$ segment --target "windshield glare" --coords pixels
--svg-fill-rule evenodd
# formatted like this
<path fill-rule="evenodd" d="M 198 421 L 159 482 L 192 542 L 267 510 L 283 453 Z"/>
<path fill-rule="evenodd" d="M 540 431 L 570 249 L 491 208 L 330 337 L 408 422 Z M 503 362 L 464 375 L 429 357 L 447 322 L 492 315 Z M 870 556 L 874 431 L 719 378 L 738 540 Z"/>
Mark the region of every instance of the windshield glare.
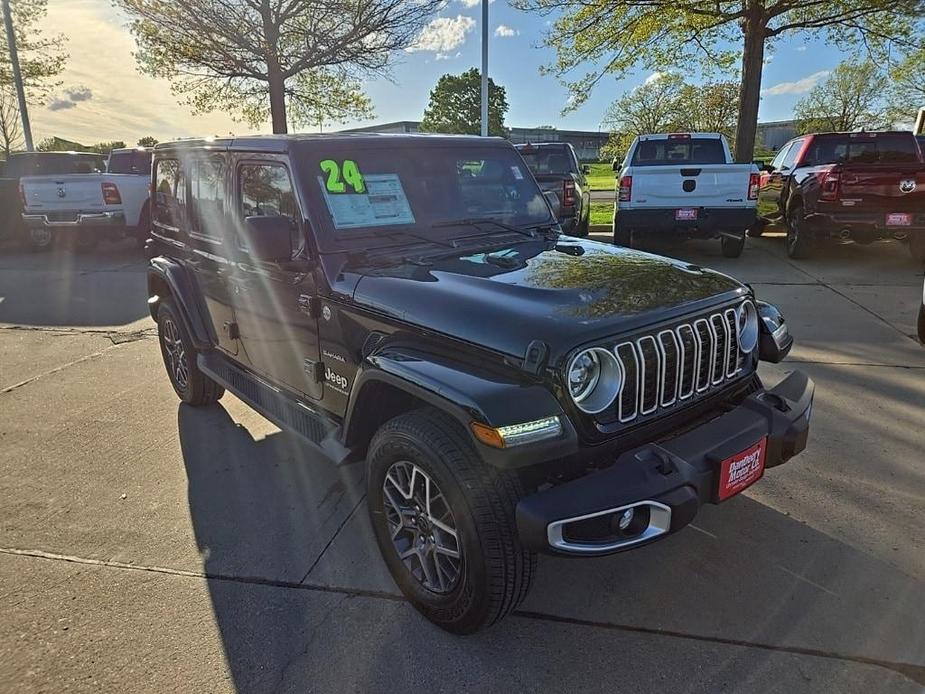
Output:
<path fill-rule="evenodd" d="M 323 236 L 342 247 L 342 241 L 358 236 L 380 236 L 394 239 L 396 232 L 406 231 L 437 238 L 473 234 L 469 221 L 483 219 L 520 227 L 554 223 L 549 206 L 524 163 L 511 147 L 429 147 L 359 148 L 355 151 L 342 150 L 329 155 L 313 153 L 307 162 L 309 197 Z M 484 233 L 505 233 L 503 229 L 488 225 L 483 228 Z"/>

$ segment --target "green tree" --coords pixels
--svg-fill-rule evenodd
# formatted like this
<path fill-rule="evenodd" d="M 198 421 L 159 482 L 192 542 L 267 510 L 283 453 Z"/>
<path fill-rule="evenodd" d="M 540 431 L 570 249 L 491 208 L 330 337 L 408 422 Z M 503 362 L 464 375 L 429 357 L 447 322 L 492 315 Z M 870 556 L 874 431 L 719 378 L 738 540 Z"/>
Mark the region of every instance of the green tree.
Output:
<path fill-rule="evenodd" d="M 53 88 L 61 84 L 54 79 L 64 70 L 67 55 L 63 49 L 65 39 L 63 35 L 44 36 L 40 26 L 47 13 L 47 0 L 10 0 L 11 11 L 15 33 L 16 43 L 24 85 L 29 96 L 40 103 Z M 0 89 L 10 88 L 13 84 L 12 71 L 5 31 L 0 28 Z"/>
<path fill-rule="evenodd" d="M 889 98 L 889 108 L 891 119 L 899 123 L 913 123 L 919 109 L 925 107 L 925 47 L 918 50 L 909 52 L 889 70 L 890 91 Z"/>
<path fill-rule="evenodd" d="M 424 132 L 479 135 L 481 131 L 481 73 L 477 68 L 473 68 L 459 75 L 444 74 L 430 93 L 429 103 L 425 110 L 420 128 Z M 507 131 L 504 126 L 504 121 L 508 108 L 505 89 L 489 78 L 489 136 L 507 136 Z"/>
<path fill-rule="evenodd" d="M 385 74 L 395 53 L 408 47 L 429 18 L 442 4 L 442 0 L 325 0 L 181 0 L 115 0 L 129 14 L 139 50 L 136 55 L 141 72 L 171 80 L 172 88 L 198 112 L 226 110 L 256 126 L 269 114 L 276 134 L 288 132 L 287 106 L 298 108 L 307 98 L 311 103 L 304 108 L 314 117 L 325 97 L 324 92 L 306 91 L 310 86 L 321 84 L 318 71 L 328 77 L 347 79 Z M 326 117 L 338 116 L 337 100 L 326 103 Z M 347 111 L 352 115 L 356 102 L 349 101 Z"/>
<path fill-rule="evenodd" d="M 557 60 L 547 69 L 566 81 L 572 93 L 569 109 L 578 108 L 605 74 L 623 77 L 635 68 L 732 71 L 739 64 L 739 96 L 735 149 L 738 161 L 749 161 L 754 147 L 765 53 L 780 39 L 804 35 L 822 37 L 835 44 L 857 48 L 861 45 L 878 54 L 882 49 L 920 47 L 925 36 L 925 17 L 921 0 L 713 0 L 514 0 L 517 8 L 556 16 L 544 42 L 556 50 Z M 585 65 L 592 66 L 583 74 L 577 72 Z"/>
<path fill-rule="evenodd" d="M 158 144 L 159 140 L 152 136 L 145 136 L 137 140 L 137 146 L 142 147 L 153 147 Z"/>
<path fill-rule="evenodd" d="M 85 151 L 98 153 L 106 155 L 110 154 L 113 149 L 122 149 L 126 148 L 126 143 L 123 141 L 106 141 L 87 146 Z"/>
<path fill-rule="evenodd" d="M 370 120 L 375 115 L 371 100 L 363 91 L 360 82 L 337 70 L 321 68 L 301 73 L 294 81 L 292 92 L 287 99 L 287 113 L 292 126 L 312 126 L 321 128 L 328 123 L 344 123 L 348 121 Z"/>
<path fill-rule="evenodd" d="M 838 131 L 853 131 L 862 129 L 875 130 L 888 125 L 886 94 L 884 86 L 884 75 L 871 61 L 861 62 L 847 61 L 839 64 L 830 75 L 818 84 L 794 106 L 794 115 L 799 133 Z"/>

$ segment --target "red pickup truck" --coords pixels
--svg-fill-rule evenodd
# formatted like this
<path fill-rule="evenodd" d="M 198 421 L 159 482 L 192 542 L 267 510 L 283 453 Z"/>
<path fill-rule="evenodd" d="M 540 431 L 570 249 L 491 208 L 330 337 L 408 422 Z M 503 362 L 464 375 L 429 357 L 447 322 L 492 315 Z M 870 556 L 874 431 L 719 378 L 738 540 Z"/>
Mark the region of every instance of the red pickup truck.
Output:
<path fill-rule="evenodd" d="M 925 161 L 915 136 L 910 132 L 813 133 L 796 138 L 783 146 L 771 164 L 765 167 L 761 173 L 758 207 L 760 221 L 750 233 L 759 236 L 768 225 L 782 223 L 786 230 L 788 256 L 795 258 L 806 257 L 827 238 L 851 239 L 858 243 L 867 244 L 882 238 L 893 238 L 907 242 L 912 257 L 925 263 Z"/>

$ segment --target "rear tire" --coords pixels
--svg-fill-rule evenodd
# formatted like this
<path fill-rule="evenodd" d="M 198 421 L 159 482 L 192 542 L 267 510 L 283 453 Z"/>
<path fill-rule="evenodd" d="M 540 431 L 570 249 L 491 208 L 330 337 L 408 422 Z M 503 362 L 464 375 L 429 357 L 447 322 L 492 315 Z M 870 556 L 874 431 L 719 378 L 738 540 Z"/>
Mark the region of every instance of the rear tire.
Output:
<path fill-rule="evenodd" d="M 802 205 L 796 204 L 788 209 L 786 218 L 787 240 L 787 253 L 790 258 L 795 259 L 801 259 L 809 257 L 813 248 L 813 243 L 805 226 L 805 222 L 803 216 L 803 209 Z"/>
<path fill-rule="evenodd" d="M 513 510 L 524 491 L 519 479 L 509 472 L 491 467 L 480 459 L 461 425 L 440 410 L 427 408 L 402 414 L 383 425 L 375 435 L 369 449 L 367 475 L 369 515 L 378 545 L 390 573 L 411 604 L 429 620 L 450 633 L 467 634 L 491 625 L 516 608 L 526 596 L 535 573 L 537 555 L 522 548 L 517 533 Z"/>
<path fill-rule="evenodd" d="M 624 228 L 614 221 L 613 242 L 616 245 L 628 248 L 633 248 L 633 243 L 634 243 L 632 230 Z"/>
<path fill-rule="evenodd" d="M 223 387 L 199 370 L 196 361 L 196 352 L 177 309 L 170 299 L 164 299 L 159 306 L 157 315 L 158 335 L 163 361 L 174 390 L 183 402 L 193 406 L 205 406 L 217 402 L 225 392 Z"/>
<path fill-rule="evenodd" d="M 745 243 L 745 232 L 743 232 L 740 238 L 732 238 L 725 236 L 721 237 L 721 249 L 723 257 L 732 258 L 736 258 L 740 257 L 744 249 Z"/>
<path fill-rule="evenodd" d="M 53 232 L 47 228 L 37 228 L 28 230 L 28 241 L 30 249 L 34 252 L 41 252 L 50 250 L 54 244 L 55 236 Z"/>
<path fill-rule="evenodd" d="M 576 227 L 574 234 L 575 236 L 583 238 L 587 237 L 589 233 L 590 217 L 587 217 L 583 223 L 579 223 Z"/>
<path fill-rule="evenodd" d="M 925 234 L 919 233 L 911 236 L 909 240 L 908 249 L 910 254 L 913 259 L 921 263 L 925 263 Z"/>

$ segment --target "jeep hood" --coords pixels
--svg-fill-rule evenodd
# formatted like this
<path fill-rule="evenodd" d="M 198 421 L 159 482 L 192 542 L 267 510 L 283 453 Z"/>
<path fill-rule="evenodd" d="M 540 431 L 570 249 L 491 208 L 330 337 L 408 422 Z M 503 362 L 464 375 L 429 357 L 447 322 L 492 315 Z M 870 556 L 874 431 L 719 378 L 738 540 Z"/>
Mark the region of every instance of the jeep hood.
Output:
<path fill-rule="evenodd" d="M 632 331 L 747 293 L 747 288 L 729 276 L 680 261 L 592 241 L 563 237 L 558 242 L 538 239 L 487 252 L 461 250 L 421 264 L 411 262 L 364 271 L 355 288 L 354 301 L 393 318 L 516 357 L 522 357 L 530 341 L 542 340 L 549 346 L 551 359 L 557 359 L 579 344 Z"/>

